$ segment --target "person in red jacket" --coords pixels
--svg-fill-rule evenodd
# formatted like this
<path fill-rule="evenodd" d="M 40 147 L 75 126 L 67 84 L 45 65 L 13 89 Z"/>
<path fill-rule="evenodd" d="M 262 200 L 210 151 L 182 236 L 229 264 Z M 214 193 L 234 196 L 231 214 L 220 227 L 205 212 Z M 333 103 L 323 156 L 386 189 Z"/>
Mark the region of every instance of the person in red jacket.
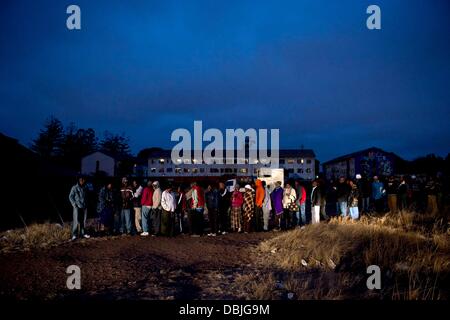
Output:
<path fill-rule="evenodd" d="M 152 226 L 151 215 L 150 215 L 152 204 L 153 206 L 153 192 L 152 181 L 148 181 L 147 186 L 143 189 L 141 201 L 142 209 L 142 227 L 143 231 L 140 236 L 148 236 L 149 234 L 149 230 L 148 225 Z M 149 221 L 150 218 L 150 223 Z"/>
<path fill-rule="evenodd" d="M 204 224 L 203 218 L 205 203 L 205 198 L 203 189 L 199 186 L 194 181 L 191 185 L 191 199 L 190 224 L 190 230 L 191 236 L 200 236 L 203 232 L 203 222 Z"/>
<path fill-rule="evenodd" d="M 299 181 L 295 181 L 295 187 L 297 195 L 297 204 L 299 208 L 299 210 L 296 214 L 297 222 L 298 226 L 301 226 L 306 224 L 306 192 L 305 187 L 301 185 Z"/>

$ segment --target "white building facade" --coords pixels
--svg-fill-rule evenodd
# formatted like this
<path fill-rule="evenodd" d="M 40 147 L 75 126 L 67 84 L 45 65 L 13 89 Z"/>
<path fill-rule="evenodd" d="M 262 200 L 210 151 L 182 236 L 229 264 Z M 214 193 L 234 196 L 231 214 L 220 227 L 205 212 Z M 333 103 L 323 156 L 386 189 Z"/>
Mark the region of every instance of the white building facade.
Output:
<path fill-rule="evenodd" d="M 221 163 L 207 164 L 194 158 L 188 163 L 183 163 L 182 159 L 178 159 L 174 162 L 171 158 L 171 150 L 163 150 L 155 152 L 149 156 L 148 163 L 148 177 L 219 177 L 225 175 L 231 175 L 239 177 L 251 177 L 257 175 L 257 170 L 262 167 L 267 166 L 260 163 L 256 160 L 250 164 L 248 159 L 236 159 L 223 159 Z M 285 177 L 293 178 L 294 177 L 306 180 L 312 180 L 316 177 L 315 166 L 315 155 L 313 151 L 309 149 L 303 149 L 299 150 L 279 150 L 279 168 L 285 169 Z"/>

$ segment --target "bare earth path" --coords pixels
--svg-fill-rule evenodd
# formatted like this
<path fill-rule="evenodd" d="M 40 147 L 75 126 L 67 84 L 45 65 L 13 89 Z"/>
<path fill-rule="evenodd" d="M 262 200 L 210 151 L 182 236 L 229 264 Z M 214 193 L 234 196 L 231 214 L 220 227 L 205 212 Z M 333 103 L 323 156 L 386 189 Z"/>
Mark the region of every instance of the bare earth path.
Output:
<path fill-rule="evenodd" d="M 251 273 L 255 270 L 255 248 L 263 240 L 274 236 L 274 233 L 252 233 L 250 234 L 230 234 L 223 236 L 194 238 L 187 236 L 178 236 L 174 238 L 154 237 L 125 237 L 95 238 L 68 243 L 52 248 L 0 254 L 0 297 L 7 297 L 17 299 L 79 299 L 91 298 L 108 299 L 230 299 L 243 298 L 233 285 L 237 277 Z M 73 263 L 81 268 L 81 290 L 70 291 L 66 287 L 66 268 Z"/>

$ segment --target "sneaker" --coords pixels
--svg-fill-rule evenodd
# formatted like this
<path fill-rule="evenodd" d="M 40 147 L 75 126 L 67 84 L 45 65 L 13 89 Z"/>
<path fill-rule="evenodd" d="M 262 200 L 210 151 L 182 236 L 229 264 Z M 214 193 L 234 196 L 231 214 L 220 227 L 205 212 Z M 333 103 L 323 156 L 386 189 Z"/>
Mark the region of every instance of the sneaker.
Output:
<path fill-rule="evenodd" d="M 223 230 L 222 235 L 226 235 L 227 233 L 228 232 L 224 231 Z"/>
<path fill-rule="evenodd" d="M 78 238 L 76 236 L 72 236 L 71 241 L 74 241 Z"/>
<path fill-rule="evenodd" d="M 139 235 L 144 236 L 149 236 L 149 233 L 147 232 L 143 232 Z"/>
<path fill-rule="evenodd" d="M 210 235 L 214 237 L 218 235 L 216 233 L 212 233 L 212 234 Z"/>
<path fill-rule="evenodd" d="M 90 238 L 90 236 L 86 234 L 82 236 L 85 238 L 88 239 Z"/>
<path fill-rule="evenodd" d="M 200 235 L 194 234 L 192 235 L 190 236 L 192 237 L 200 237 Z"/>

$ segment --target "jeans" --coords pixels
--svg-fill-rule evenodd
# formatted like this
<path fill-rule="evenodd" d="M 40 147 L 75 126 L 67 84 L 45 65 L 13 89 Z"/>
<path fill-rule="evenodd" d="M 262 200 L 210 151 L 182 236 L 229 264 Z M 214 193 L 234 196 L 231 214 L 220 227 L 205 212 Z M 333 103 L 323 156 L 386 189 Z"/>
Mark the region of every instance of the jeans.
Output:
<path fill-rule="evenodd" d="M 131 234 L 131 226 L 132 228 L 131 221 L 131 209 L 122 209 L 121 212 L 121 218 L 120 233 L 124 233 L 125 229 L 128 234 Z"/>
<path fill-rule="evenodd" d="M 356 207 L 350 207 L 349 209 L 350 213 L 350 217 L 355 220 L 359 218 L 359 209 L 356 205 Z"/>
<path fill-rule="evenodd" d="M 362 200 L 362 211 L 367 212 L 369 211 L 370 199 L 369 197 L 363 197 Z"/>
<path fill-rule="evenodd" d="M 305 203 L 303 203 L 299 205 L 300 211 L 297 211 L 296 213 L 297 223 L 299 226 L 302 225 L 306 225 L 306 207 Z"/>
<path fill-rule="evenodd" d="M 151 213 L 153 225 L 153 231 L 155 235 L 156 235 L 160 234 L 161 230 L 161 209 L 155 208 L 153 209 L 152 209 Z"/>
<path fill-rule="evenodd" d="M 343 217 L 346 217 L 347 215 L 347 202 L 345 201 L 340 201 L 339 204 L 340 215 Z"/>
<path fill-rule="evenodd" d="M 86 223 L 87 215 L 87 210 L 88 209 L 84 208 L 73 207 L 73 213 L 72 232 L 72 236 L 78 237 L 78 224 L 80 227 L 80 234 L 79 234 L 81 237 L 84 236 L 84 228 Z"/>
<path fill-rule="evenodd" d="M 143 206 L 142 209 L 142 226 L 143 232 L 149 232 L 149 225 L 152 225 L 151 212 L 151 207 L 149 206 Z"/>

